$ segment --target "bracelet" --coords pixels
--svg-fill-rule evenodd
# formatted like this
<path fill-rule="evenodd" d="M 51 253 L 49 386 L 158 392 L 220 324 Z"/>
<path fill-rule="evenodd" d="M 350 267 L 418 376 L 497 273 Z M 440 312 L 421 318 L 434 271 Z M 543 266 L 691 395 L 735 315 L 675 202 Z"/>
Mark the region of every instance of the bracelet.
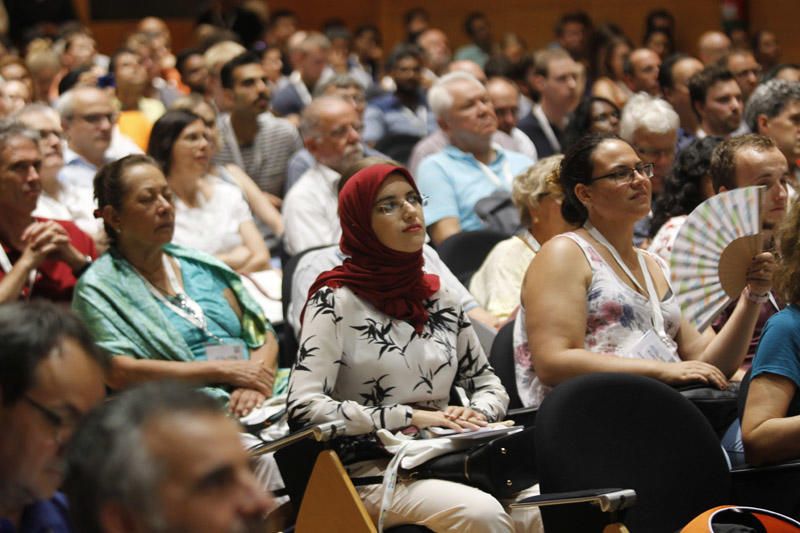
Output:
<path fill-rule="evenodd" d="M 758 304 L 762 304 L 768 301 L 769 299 L 770 292 L 768 291 L 762 294 L 758 294 L 754 293 L 750 290 L 749 286 L 746 286 L 744 290 L 745 294 L 744 294 L 747 300 Z"/>

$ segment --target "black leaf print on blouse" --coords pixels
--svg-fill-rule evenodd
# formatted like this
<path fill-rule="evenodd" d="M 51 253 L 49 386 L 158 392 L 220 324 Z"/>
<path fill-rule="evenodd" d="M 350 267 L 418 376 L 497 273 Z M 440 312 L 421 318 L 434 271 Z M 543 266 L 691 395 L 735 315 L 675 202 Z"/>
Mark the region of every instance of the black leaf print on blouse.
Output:
<path fill-rule="evenodd" d="M 431 369 L 424 370 L 421 365 L 417 365 L 420 373 L 420 380 L 414 387 L 412 391 L 423 385 L 427 386 L 427 394 L 433 394 L 433 378 L 435 374 Z"/>
<path fill-rule="evenodd" d="M 327 376 L 325 376 L 322 387 L 323 389 L 323 394 L 327 396 L 331 397 L 333 392 L 333 387 L 329 385 L 328 381 Z"/>
<path fill-rule="evenodd" d="M 319 346 L 313 346 L 307 349 L 306 344 L 316 336 L 312 335 L 305 339 L 302 344 L 298 349 L 297 358 L 294 369 L 298 371 L 310 371 L 312 370 L 302 363 L 308 358 L 313 357 L 318 354 L 313 353 L 319 350 Z"/>
<path fill-rule="evenodd" d="M 472 325 L 468 318 L 466 314 L 463 311 L 459 314 L 458 319 L 458 332 L 461 332 L 462 330 L 472 326 Z"/>
<path fill-rule="evenodd" d="M 481 352 L 474 350 L 472 344 L 468 343 L 465 351 L 459 362 L 459 367 L 458 372 L 461 377 L 473 377 L 478 374 L 473 369 L 477 364 Z"/>
<path fill-rule="evenodd" d="M 445 368 L 448 368 L 452 366 L 454 350 L 448 350 L 447 355 L 447 360 L 438 367 L 436 369 L 433 373 L 433 376 L 436 376 L 441 371 Z M 450 344 L 452 347 L 452 343 L 447 343 Z"/>
<path fill-rule="evenodd" d="M 363 326 L 351 326 L 351 328 L 360 332 L 362 339 L 366 339 L 369 344 L 377 344 L 380 348 L 378 358 L 379 360 L 385 353 L 395 351 L 405 358 L 405 354 L 402 348 L 393 340 L 389 334 L 393 325 L 389 322 L 384 325 L 371 318 L 365 318 L 368 324 Z"/>
<path fill-rule="evenodd" d="M 334 324 L 335 324 L 341 321 L 343 317 L 337 315 L 335 311 L 333 296 L 333 290 L 329 288 L 317 291 L 309 300 L 306 306 L 313 305 L 316 309 L 313 316 L 314 319 L 320 314 L 330 316 Z"/>
<path fill-rule="evenodd" d="M 384 388 L 383 384 L 381 383 L 383 379 L 389 376 L 389 374 L 385 374 L 377 378 L 370 379 L 362 384 L 367 385 L 371 385 L 372 387 L 370 393 L 361 393 L 360 395 L 365 401 L 365 405 L 372 405 L 377 406 L 382 404 L 385 399 L 391 397 L 390 391 L 395 390 L 394 386 Z"/>
<path fill-rule="evenodd" d="M 458 317 L 453 307 L 446 307 L 433 310 L 431 305 L 428 309 L 429 313 L 428 324 L 433 332 L 440 332 L 447 333 L 453 331 L 453 325 L 459 324 Z M 434 300 L 430 301 L 435 304 L 438 300 Z"/>

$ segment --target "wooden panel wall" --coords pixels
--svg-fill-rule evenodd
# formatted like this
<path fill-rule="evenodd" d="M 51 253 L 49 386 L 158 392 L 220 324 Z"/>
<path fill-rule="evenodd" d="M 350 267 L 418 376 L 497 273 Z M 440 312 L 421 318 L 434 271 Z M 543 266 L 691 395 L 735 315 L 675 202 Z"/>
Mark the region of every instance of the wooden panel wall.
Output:
<path fill-rule="evenodd" d="M 301 28 L 318 29 L 328 18 L 337 17 L 349 22 L 351 28 L 363 23 L 373 23 L 382 29 L 386 45 L 390 46 L 402 38 L 402 15 L 409 8 L 422 5 L 430 12 L 433 24 L 448 32 L 453 49 L 466 41 L 462 28 L 462 22 L 466 14 L 474 10 L 481 10 L 489 15 L 496 38 L 508 30 L 522 35 L 533 49 L 543 46 L 553 39 L 552 27 L 561 14 L 579 9 L 587 11 L 596 23 L 611 22 L 618 23 L 637 44 L 642 39 L 644 14 L 654 8 L 667 6 L 677 18 L 677 45 L 681 49 L 694 54 L 697 37 L 707 29 L 718 28 L 720 24 L 720 0 L 442 0 L 432 1 L 414 0 L 267 0 L 271 10 L 285 8 L 292 9 L 299 14 Z M 750 25 L 752 29 L 768 28 L 776 32 L 782 44 L 785 60 L 800 62 L 800 33 L 795 30 L 800 17 L 800 0 L 749 0 Z M 120 44 L 126 32 L 133 27 L 134 21 L 92 23 L 101 50 L 108 53 Z M 191 44 L 192 19 L 177 19 L 167 21 L 173 31 L 176 50 Z M 88 12 L 88 0 L 75 0 L 80 12 Z"/>

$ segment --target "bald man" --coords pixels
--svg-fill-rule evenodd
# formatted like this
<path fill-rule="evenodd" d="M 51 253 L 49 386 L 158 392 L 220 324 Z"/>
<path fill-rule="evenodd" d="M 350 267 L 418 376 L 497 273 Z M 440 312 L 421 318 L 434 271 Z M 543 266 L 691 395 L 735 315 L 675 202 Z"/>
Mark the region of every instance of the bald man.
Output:
<path fill-rule="evenodd" d="M 516 127 L 518 114 L 519 91 L 516 85 L 507 78 L 499 77 L 493 77 L 485 84 L 497 118 L 499 131 L 511 137 L 515 144 L 513 150 L 528 156 L 534 161 L 538 160 L 535 146 L 528 136 Z"/>
<path fill-rule="evenodd" d="M 716 63 L 731 50 L 731 41 L 724 33 L 717 31 L 709 31 L 702 34 L 698 40 L 698 58 L 707 66 Z"/>
<path fill-rule="evenodd" d="M 658 80 L 659 71 L 661 64 L 661 58 L 653 51 L 646 48 L 640 48 L 631 52 L 623 65 L 625 82 L 634 93 L 645 92 L 653 96 L 659 96 L 661 93 Z"/>

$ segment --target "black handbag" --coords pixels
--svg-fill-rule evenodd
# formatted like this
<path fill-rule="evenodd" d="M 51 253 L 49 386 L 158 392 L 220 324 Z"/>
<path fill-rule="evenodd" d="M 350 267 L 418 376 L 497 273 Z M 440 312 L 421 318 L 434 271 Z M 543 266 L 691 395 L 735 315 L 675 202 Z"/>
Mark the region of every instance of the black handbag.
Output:
<path fill-rule="evenodd" d="M 475 487 L 498 498 L 507 498 L 518 492 L 535 484 L 538 480 L 535 463 L 534 428 L 530 427 L 515 433 L 501 436 L 470 449 L 446 454 L 430 460 L 412 470 L 409 474 L 410 479 L 425 479 L 432 478 L 460 483 Z"/>

